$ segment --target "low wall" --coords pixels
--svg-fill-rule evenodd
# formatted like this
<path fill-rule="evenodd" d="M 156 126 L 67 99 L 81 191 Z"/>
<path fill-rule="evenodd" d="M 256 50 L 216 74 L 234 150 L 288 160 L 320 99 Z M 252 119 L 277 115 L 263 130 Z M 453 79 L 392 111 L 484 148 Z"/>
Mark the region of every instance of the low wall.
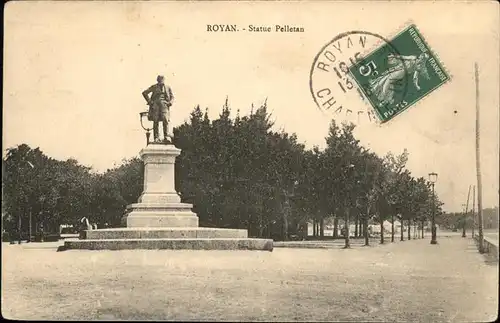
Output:
<path fill-rule="evenodd" d="M 497 261 L 499 260 L 499 255 L 498 242 L 493 239 L 489 237 L 484 237 L 484 241 L 483 245 L 484 249 L 484 253 L 486 254 Z M 477 245 L 479 243 L 479 239 L 477 235 L 474 238 L 474 239 Z"/>

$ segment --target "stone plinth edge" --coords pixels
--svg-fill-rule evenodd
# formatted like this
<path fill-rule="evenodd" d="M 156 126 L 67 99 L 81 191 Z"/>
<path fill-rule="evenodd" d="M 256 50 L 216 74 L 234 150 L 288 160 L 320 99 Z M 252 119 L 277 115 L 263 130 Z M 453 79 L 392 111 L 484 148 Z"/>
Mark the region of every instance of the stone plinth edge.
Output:
<path fill-rule="evenodd" d="M 231 229 L 196 227 L 163 228 L 159 227 L 153 228 L 146 227 L 144 228 L 116 228 L 92 230 L 86 230 L 83 235 L 84 239 L 96 240 L 101 239 L 148 239 L 183 238 L 187 239 L 200 238 L 235 238 L 237 239 L 248 238 L 248 234 L 247 230 L 241 229 Z"/>
<path fill-rule="evenodd" d="M 146 164 L 152 161 L 158 164 L 163 163 L 168 163 L 172 164 L 175 162 L 175 158 L 181 154 L 181 150 L 170 144 L 166 145 L 162 144 L 151 144 L 144 148 L 140 152 L 140 156 Z"/>
<path fill-rule="evenodd" d="M 205 239 L 199 238 L 193 239 L 128 239 L 84 240 L 66 241 L 63 247 L 59 251 L 75 249 L 80 250 L 127 250 L 134 249 L 157 250 L 167 249 L 172 250 L 250 250 L 273 251 L 273 240 L 269 239 L 253 239 L 249 238 L 237 239 L 213 239 L 209 238 Z"/>

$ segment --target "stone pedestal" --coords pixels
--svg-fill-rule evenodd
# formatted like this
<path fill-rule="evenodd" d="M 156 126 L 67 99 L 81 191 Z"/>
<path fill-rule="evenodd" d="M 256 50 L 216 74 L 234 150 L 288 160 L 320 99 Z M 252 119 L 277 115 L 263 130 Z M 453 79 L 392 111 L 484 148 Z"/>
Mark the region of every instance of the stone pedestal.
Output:
<path fill-rule="evenodd" d="M 139 198 L 138 203 L 155 204 L 181 203 L 181 200 L 175 189 L 175 160 L 180 155 L 181 150 L 172 145 L 152 144 L 141 150 L 140 156 L 143 160 L 145 165 L 144 176 L 144 187 L 143 192 Z"/>
<path fill-rule="evenodd" d="M 144 188 L 143 192 L 139 198 L 138 203 L 127 206 L 126 214 L 121 222 L 129 228 L 160 227 L 198 227 L 198 216 L 190 210 L 192 209 L 192 204 L 181 203 L 181 199 L 175 189 L 175 159 L 180 154 L 181 150 L 172 145 L 152 144 L 141 150 L 140 155 L 144 162 L 145 167 L 144 174 Z"/>
<path fill-rule="evenodd" d="M 234 229 L 204 228 L 198 227 L 198 217 L 192 210 L 192 204 L 183 203 L 175 189 L 175 161 L 181 150 L 172 145 L 156 144 L 151 144 L 141 150 L 140 155 L 145 164 L 144 189 L 136 204 L 127 205 L 126 214 L 122 219 L 123 228 L 88 230 L 84 232 L 83 239 L 76 241 L 66 241 L 62 250 L 71 249 L 84 249 L 93 250 L 108 249 L 112 250 L 131 249 L 213 249 L 228 250 L 235 249 L 273 251 L 273 241 L 269 239 L 250 239 L 246 230 Z"/>

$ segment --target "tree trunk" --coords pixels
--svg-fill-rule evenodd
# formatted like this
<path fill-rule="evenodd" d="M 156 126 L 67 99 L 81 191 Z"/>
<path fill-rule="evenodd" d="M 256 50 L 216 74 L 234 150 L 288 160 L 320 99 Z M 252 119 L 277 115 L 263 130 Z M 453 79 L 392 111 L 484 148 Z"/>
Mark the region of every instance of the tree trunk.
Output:
<path fill-rule="evenodd" d="M 264 232 L 266 228 L 267 227 L 265 227 L 261 225 L 259 227 L 259 238 L 264 236 Z"/>
<path fill-rule="evenodd" d="M 338 224 L 339 220 L 336 215 L 334 219 L 334 221 L 333 238 L 336 239 L 338 238 Z"/>
<path fill-rule="evenodd" d="M 321 218 L 320 221 L 320 237 L 323 238 L 324 236 L 324 218 Z"/>
<path fill-rule="evenodd" d="M 364 218 L 362 214 L 360 212 L 359 219 L 359 227 L 358 236 L 359 238 L 363 238 L 364 236 Z"/>
<path fill-rule="evenodd" d="M 344 248 L 350 248 L 350 241 L 349 234 L 350 236 L 349 227 L 350 220 L 349 218 L 350 214 L 350 209 L 351 208 L 347 207 L 345 209 L 345 244 Z"/>
<path fill-rule="evenodd" d="M 402 217 L 401 218 L 400 222 L 401 224 L 400 228 L 401 234 L 401 239 L 399 240 L 404 241 L 404 221 Z"/>
<path fill-rule="evenodd" d="M 421 227 L 422 240 L 424 237 L 424 222 L 426 221 L 422 220 Z"/>
<path fill-rule="evenodd" d="M 380 242 L 382 245 L 385 241 L 384 238 L 383 223 L 383 219 L 382 221 L 380 213 L 377 212 L 377 217 L 379 218 L 380 230 Z"/>
<path fill-rule="evenodd" d="M 408 238 L 408 240 L 411 240 L 411 221 L 409 218 L 407 222 L 408 230 L 408 234 L 407 232 Z"/>
<path fill-rule="evenodd" d="M 316 221 L 314 218 L 312 222 L 313 230 L 313 237 L 316 237 Z"/>
<path fill-rule="evenodd" d="M 384 231 L 383 222 L 384 222 L 381 218 L 380 223 L 380 228 L 381 232 L 380 241 L 381 244 L 384 244 L 385 240 L 384 242 Z"/>
<path fill-rule="evenodd" d="M 395 231 L 394 220 L 394 214 L 391 214 L 391 223 L 392 221 L 391 228 L 391 242 L 394 242 Z"/>
<path fill-rule="evenodd" d="M 358 238 L 364 237 L 363 236 L 363 225 L 364 223 L 362 215 L 359 212 L 357 216 L 358 226 Z"/>
<path fill-rule="evenodd" d="M 359 218 L 359 214 L 356 214 L 355 221 L 355 230 L 354 237 L 357 238 L 358 236 L 359 230 L 358 232 Z"/>
<path fill-rule="evenodd" d="M 247 223 L 247 230 L 250 235 L 251 229 L 251 217 L 250 215 Z M 219 221 L 215 221 L 216 226 L 217 224 L 217 222 Z"/>
<path fill-rule="evenodd" d="M 288 241 L 288 220 L 289 206 L 287 205 L 283 213 L 283 241 Z"/>
<path fill-rule="evenodd" d="M 369 246 L 369 242 L 368 227 L 368 219 L 369 209 L 368 207 L 367 213 L 364 218 L 364 231 L 363 231 L 365 242 L 365 246 Z"/>

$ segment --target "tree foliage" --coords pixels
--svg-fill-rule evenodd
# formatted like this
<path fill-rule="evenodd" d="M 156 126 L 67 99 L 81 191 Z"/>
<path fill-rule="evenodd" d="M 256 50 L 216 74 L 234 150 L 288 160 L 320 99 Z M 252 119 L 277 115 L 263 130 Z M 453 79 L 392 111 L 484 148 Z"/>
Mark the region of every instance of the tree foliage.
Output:
<path fill-rule="evenodd" d="M 381 157 L 363 147 L 354 135 L 354 125 L 331 122 L 325 148 L 305 149 L 295 134 L 273 130 L 273 121 L 266 102 L 246 116 L 240 116 L 239 110 L 234 117 L 227 98 L 217 119 L 210 120 L 207 110 L 203 111 L 198 105 L 190 115 L 189 120 L 174 129 L 174 144 L 183 151 L 176 161 L 176 187 L 183 201 L 193 204 L 202 226 L 248 229 L 250 236 L 283 239 L 299 234 L 308 220 L 320 224 L 322 233 L 325 219 L 334 217 L 337 221 L 350 222 L 348 214 L 363 222 L 365 227 L 368 220 L 380 222 L 393 217 L 405 220 L 423 221 L 429 218 L 433 199 L 427 180 L 413 177 L 405 167 L 408 159 L 407 150 L 400 155 L 389 154 Z M 3 191 L 2 214 L 5 228 L 15 228 L 21 218 L 21 228 L 26 231 L 28 213 L 32 214 L 35 222 L 55 226 L 65 223 L 76 223 L 83 215 L 100 226 L 106 225 L 118 226 L 127 204 L 136 203 L 142 191 L 144 165 L 140 159 L 133 158 L 103 173 L 96 173 L 72 159 L 61 161 L 50 158 L 37 148 L 33 149 L 24 144 L 8 150 L 3 162 Z M 437 201 L 438 209 L 443 204 Z"/>

